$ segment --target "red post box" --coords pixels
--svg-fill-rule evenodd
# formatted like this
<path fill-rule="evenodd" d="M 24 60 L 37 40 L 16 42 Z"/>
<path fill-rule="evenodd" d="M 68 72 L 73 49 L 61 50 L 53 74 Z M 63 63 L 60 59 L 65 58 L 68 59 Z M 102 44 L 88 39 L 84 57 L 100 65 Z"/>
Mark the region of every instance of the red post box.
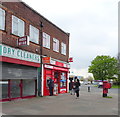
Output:
<path fill-rule="evenodd" d="M 108 89 L 112 88 L 111 87 L 111 83 L 106 82 L 108 81 L 103 81 L 103 97 L 107 97 Z"/>

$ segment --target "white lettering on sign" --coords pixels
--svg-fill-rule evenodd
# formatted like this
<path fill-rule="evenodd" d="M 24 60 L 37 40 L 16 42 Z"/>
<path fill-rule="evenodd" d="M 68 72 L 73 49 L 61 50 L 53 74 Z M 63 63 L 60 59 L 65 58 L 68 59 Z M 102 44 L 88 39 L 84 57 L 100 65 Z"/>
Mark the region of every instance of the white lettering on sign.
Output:
<path fill-rule="evenodd" d="M 53 66 L 47 65 L 45 65 L 45 68 L 48 68 L 53 69 Z"/>
<path fill-rule="evenodd" d="M 18 38 L 18 43 L 17 41 L 18 46 L 25 46 L 29 45 L 29 36 L 26 36 Z"/>
<path fill-rule="evenodd" d="M 56 61 L 52 60 L 51 59 L 51 64 L 55 65 L 56 63 Z"/>
<path fill-rule="evenodd" d="M 0 56 L 11 57 L 9 58 L 14 58 L 27 61 L 38 63 L 40 63 L 40 55 L 25 51 L 18 49 L 13 48 L 5 45 L 0 44 Z"/>

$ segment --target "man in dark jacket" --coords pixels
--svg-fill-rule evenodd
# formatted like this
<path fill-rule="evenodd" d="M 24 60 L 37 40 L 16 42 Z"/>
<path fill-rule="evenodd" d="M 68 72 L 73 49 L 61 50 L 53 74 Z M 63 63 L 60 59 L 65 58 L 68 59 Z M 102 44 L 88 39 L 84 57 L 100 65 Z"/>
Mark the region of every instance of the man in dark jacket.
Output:
<path fill-rule="evenodd" d="M 79 92 L 80 88 L 79 90 L 80 84 L 79 79 L 76 79 L 74 85 L 75 87 L 76 99 L 79 98 Z"/>
<path fill-rule="evenodd" d="M 53 96 L 54 82 L 51 78 L 48 82 L 49 92 L 50 92 L 50 96 Z"/>

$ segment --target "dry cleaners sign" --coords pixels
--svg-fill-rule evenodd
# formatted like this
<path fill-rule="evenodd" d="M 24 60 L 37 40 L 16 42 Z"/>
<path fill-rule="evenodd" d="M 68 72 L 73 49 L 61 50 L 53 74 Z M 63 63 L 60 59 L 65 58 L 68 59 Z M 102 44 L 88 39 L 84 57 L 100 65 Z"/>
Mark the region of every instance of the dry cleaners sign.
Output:
<path fill-rule="evenodd" d="M 38 63 L 40 63 L 40 55 L 36 54 L 21 50 L 22 49 L 17 49 L 1 44 L 0 45 L 0 56 L 11 57 L 9 58 L 14 58 L 27 61 Z"/>

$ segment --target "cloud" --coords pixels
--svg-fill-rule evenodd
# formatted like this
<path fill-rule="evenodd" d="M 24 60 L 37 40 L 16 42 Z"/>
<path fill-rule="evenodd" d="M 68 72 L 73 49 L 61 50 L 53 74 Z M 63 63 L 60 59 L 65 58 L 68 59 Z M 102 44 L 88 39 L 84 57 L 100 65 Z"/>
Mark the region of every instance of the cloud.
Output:
<path fill-rule="evenodd" d="M 87 69 L 93 59 L 98 55 L 108 55 L 115 56 L 117 55 L 118 47 L 118 1 L 120 0 L 38 0 L 31 1 L 29 0 L 22 0 L 24 1 L 36 10 L 42 15 L 51 21 L 63 30 L 70 33 L 70 56 L 74 57 L 74 61 L 71 65 L 71 70 L 74 70 L 76 74 L 80 73 L 81 74 L 85 74 L 87 73 Z"/>
<path fill-rule="evenodd" d="M 73 69 L 69 71 L 71 72 L 70 75 L 83 76 L 85 77 L 83 78 L 87 78 L 89 76 L 94 76 L 92 74 L 87 72 L 88 70 L 88 68 L 84 68 L 80 69 Z"/>

